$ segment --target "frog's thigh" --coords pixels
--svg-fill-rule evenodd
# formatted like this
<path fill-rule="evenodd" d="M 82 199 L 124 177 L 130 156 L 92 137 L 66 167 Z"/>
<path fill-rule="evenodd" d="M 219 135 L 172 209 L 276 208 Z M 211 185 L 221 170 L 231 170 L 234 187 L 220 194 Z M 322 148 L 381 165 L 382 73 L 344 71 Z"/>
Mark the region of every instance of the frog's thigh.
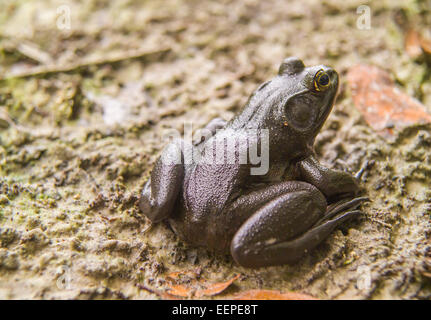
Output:
<path fill-rule="evenodd" d="M 294 190 L 291 186 L 288 191 L 273 199 L 261 207 L 243 223 L 233 238 L 231 245 L 231 254 L 240 265 L 247 267 L 258 267 L 291 263 L 298 260 L 302 255 L 325 239 L 334 228 L 344 220 L 343 216 L 313 228 L 314 223 L 326 212 L 326 200 L 322 193 L 316 188 Z"/>
<path fill-rule="evenodd" d="M 223 251 L 230 249 L 231 241 L 235 234 L 248 219 L 259 209 L 266 205 L 273 200 L 287 194 L 291 194 L 294 192 L 305 191 L 315 194 L 321 199 L 322 207 L 326 207 L 326 201 L 317 188 L 309 183 L 301 181 L 285 181 L 268 184 L 250 186 L 251 190 L 235 199 L 221 214 L 213 215 L 213 220 L 209 224 L 206 241 L 208 246 L 213 248 L 217 248 Z M 292 216 L 291 220 L 296 220 Z M 299 221 L 300 224 L 305 221 Z M 300 230 L 297 227 L 296 231 Z"/>
<path fill-rule="evenodd" d="M 153 222 L 158 222 L 168 217 L 172 212 L 174 206 L 179 195 L 183 181 L 184 173 L 184 160 L 185 156 L 184 149 L 184 141 L 179 139 L 166 146 L 161 155 L 157 161 L 149 179 L 145 185 L 140 197 L 140 210 Z"/>

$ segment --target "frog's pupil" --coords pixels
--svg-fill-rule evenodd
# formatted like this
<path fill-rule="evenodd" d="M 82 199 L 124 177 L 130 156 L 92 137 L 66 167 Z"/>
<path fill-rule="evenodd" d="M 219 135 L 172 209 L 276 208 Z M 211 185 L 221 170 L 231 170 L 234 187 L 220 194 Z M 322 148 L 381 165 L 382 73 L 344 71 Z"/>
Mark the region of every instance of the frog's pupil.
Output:
<path fill-rule="evenodd" d="M 319 79 L 319 84 L 323 86 L 326 86 L 329 82 L 329 76 L 327 74 L 323 74 Z"/>

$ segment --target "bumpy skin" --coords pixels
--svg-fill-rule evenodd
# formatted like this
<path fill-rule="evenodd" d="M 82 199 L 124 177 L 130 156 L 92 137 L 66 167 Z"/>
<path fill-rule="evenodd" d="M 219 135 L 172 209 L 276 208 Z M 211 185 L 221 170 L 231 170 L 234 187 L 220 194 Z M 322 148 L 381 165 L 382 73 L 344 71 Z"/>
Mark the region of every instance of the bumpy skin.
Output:
<path fill-rule="evenodd" d="M 141 211 L 154 222 L 167 219 L 174 231 L 184 240 L 191 244 L 205 246 L 220 251 L 230 251 L 236 262 L 245 267 L 258 267 L 291 263 L 295 262 L 321 242 L 341 223 L 360 213 L 355 209 L 364 198 L 354 198 L 358 190 L 357 180 L 349 174 L 324 167 L 315 158 L 313 148 L 315 138 L 332 109 L 338 87 L 338 75 L 334 70 L 326 66 L 305 67 L 300 59 L 292 57 L 284 60 L 276 77 L 260 86 L 252 95 L 242 110 L 228 123 L 216 118 L 207 125 L 208 133 L 206 139 L 189 144 L 181 140 L 173 142 L 165 148 L 143 190 L 140 203 Z M 199 151 L 205 159 L 216 155 L 212 144 L 219 139 L 239 136 L 251 129 L 269 129 L 269 169 L 265 175 L 250 175 L 251 165 L 238 162 L 217 164 L 205 161 L 197 163 L 190 160 L 193 152 Z M 181 159 L 181 164 L 169 164 L 171 159 Z M 261 146 L 262 141 L 256 140 L 254 147 Z"/>

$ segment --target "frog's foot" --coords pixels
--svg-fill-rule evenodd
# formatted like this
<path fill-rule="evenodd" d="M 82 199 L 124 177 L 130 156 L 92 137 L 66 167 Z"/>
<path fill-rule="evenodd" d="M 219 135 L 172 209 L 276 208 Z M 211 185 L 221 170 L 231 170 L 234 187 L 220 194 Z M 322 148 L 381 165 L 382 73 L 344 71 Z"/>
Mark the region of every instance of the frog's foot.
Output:
<path fill-rule="evenodd" d="M 327 210 L 323 217 L 317 221 L 313 226 L 317 226 L 327 221 L 340 214 L 344 214 L 347 210 L 354 211 L 364 202 L 370 201 L 368 197 L 356 197 L 358 198 L 348 199 L 343 199 L 339 201 L 328 206 Z"/>

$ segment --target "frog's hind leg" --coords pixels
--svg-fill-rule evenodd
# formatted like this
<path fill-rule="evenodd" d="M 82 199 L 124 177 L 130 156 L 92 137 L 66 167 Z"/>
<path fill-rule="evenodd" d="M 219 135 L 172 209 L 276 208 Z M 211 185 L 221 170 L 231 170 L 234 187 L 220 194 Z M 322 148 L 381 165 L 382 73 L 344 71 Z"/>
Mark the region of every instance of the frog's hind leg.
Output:
<path fill-rule="evenodd" d="M 297 261 L 305 254 L 315 247 L 320 243 L 339 225 L 356 215 L 361 214 L 361 211 L 350 211 L 309 230 L 300 236 L 293 239 L 261 245 L 252 245 L 249 249 L 243 250 L 233 247 L 232 252 L 236 261 L 243 266 L 255 268 L 260 267 L 293 263 Z M 234 247 L 236 245 L 232 243 Z"/>
<path fill-rule="evenodd" d="M 324 216 L 326 211 L 326 201 L 322 193 L 316 189 L 310 190 L 292 190 L 275 198 L 261 207 L 248 219 L 242 225 L 236 233 L 231 243 L 231 253 L 236 262 L 245 267 L 259 267 L 277 265 L 296 262 L 305 254 L 322 242 L 337 226 L 361 212 L 353 211 L 341 214 L 316 226 L 316 222 Z"/>
<path fill-rule="evenodd" d="M 153 222 L 158 222 L 168 217 L 171 213 L 180 193 L 183 184 L 184 172 L 184 140 L 177 140 L 166 146 L 161 155 L 157 161 L 149 179 L 146 183 L 142 191 L 139 205 L 142 212 Z"/>

